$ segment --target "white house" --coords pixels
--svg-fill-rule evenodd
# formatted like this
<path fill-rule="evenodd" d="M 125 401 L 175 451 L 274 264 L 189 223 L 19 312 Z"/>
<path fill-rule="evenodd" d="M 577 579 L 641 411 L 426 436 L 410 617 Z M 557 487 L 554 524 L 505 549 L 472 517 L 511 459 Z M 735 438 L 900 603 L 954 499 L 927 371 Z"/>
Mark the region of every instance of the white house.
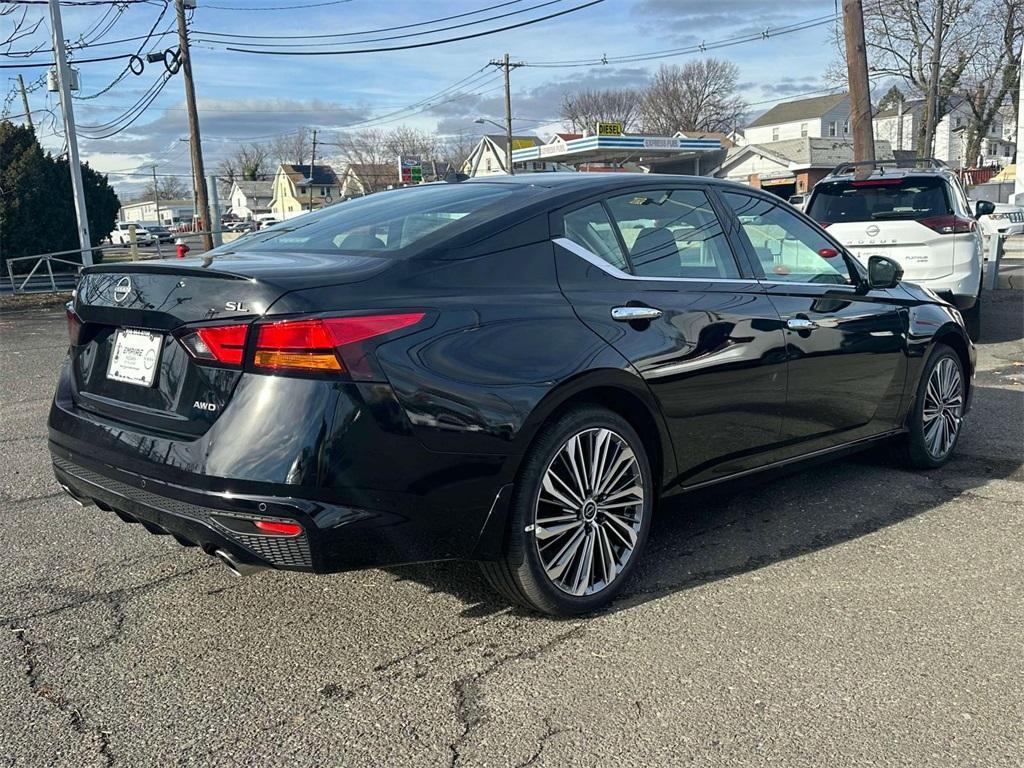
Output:
<path fill-rule="evenodd" d="M 485 135 L 464 162 L 462 172 L 470 176 L 503 175 L 507 174 L 506 163 L 506 135 Z M 546 172 L 560 169 L 570 170 L 540 159 L 524 162 L 516 162 L 514 168 L 516 173 Z M 537 136 L 512 136 L 512 150 L 543 146 L 544 142 Z M 559 140 L 558 135 L 551 142 Z"/>
<path fill-rule="evenodd" d="M 273 180 L 273 192 L 269 210 L 280 220 L 289 219 L 311 210 L 316 210 L 341 199 L 341 187 L 340 182 L 330 165 L 315 165 L 311 176 L 309 165 L 280 164 Z"/>
<path fill-rule="evenodd" d="M 270 206 L 273 195 L 273 181 L 234 181 L 229 194 L 229 212 L 241 219 L 248 220 L 254 219 L 257 215 L 270 213 Z"/>
<path fill-rule="evenodd" d="M 159 223 L 165 226 L 170 226 L 185 222 L 192 222 L 194 215 L 194 205 L 191 199 L 185 200 L 159 200 Z M 122 204 L 119 213 L 119 220 L 123 222 L 158 221 L 157 210 L 157 201 L 151 200 L 145 200 Z"/>
<path fill-rule="evenodd" d="M 845 138 L 850 136 L 850 101 L 847 92 L 785 102 L 776 105 L 749 124 L 743 131 L 743 141 L 748 144 L 761 144 L 796 138 Z"/>
<path fill-rule="evenodd" d="M 1014 148 L 1014 139 L 1006 136 L 1005 116 L 1002 112 L 997 115 L 988 133 L 982 140 L 980 158 L 966 158 L 967 130 L 971 117 L 970 109 L 962 97 L 951 98 L 946 112 L 936 126 L 932 156 L 944 162 L 952 168 L 994 165 L 1004 166 L 1013 160 Z M 893 149 L 913 151 L 917 148 L 918 135 L 922 125 L 925 103 L 923 99 L 905 101 L 901 111 L 899 107 L 893 107 L 876 113 L 873 119 L 875 139 L 889 141 Z"/>

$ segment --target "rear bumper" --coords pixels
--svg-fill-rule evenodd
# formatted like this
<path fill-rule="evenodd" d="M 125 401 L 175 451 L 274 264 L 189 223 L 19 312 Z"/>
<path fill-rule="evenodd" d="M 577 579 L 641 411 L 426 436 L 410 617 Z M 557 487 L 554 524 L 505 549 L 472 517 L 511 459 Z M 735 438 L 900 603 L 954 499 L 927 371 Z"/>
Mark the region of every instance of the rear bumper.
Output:
<path fill-rule="evenodd" d="M 239 562 L 269 568 L 327 573 L 442 558 L 431 537 L 413 534 L 398 515 L 280 495 L 244 495 L 196 490 L 146 477 L 82 457 L 50 441 L 55 478 L 79 503 L 96 505 L 102 510 L 116 513 L 125 522 L 140 523 L 153 534 L 170 534 L 183 546 L 198 546 L 209 555 L 220 549 L 230 551 Z M 499 521 L 503 524 L 510 487 L 497 493 L 486 519 L 493 525 L 469 526 L 462 532 L 472 552 L 463 552 L 466 557 L 491 549 Z M 303 527 L 301 534 L 288 536 L 239 532 L 258 520 L 297 523 Z"/>

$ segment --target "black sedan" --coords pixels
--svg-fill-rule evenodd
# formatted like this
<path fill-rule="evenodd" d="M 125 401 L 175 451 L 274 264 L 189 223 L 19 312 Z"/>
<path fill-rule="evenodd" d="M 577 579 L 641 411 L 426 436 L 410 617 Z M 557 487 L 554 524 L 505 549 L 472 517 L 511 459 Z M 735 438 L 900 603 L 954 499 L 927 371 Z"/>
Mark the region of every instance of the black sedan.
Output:
<path fill-rule="evenodd" d="M 865 266 L 785 201 L 753 189 L 705 178 L 585 173 L 528 175 L 399 189 L 333 206 L 248 235 L 198 258 L 88 267 L 67 316 L 71 340 L 48 423 L 56 478 L 73 497 L 217 556 L 238 574 L 265 567 L 325 572 L 452 558 L 479 560 L 489 581 L 510 599 L 553 615 L 591 612 L 617 595 L 642 554 L 654 514 L 664 497 L 887 440 L 915 468 L 939 468 L 954 452 L 972 389 L 975 353 L 957 310 L 923 289 L 901 283 L 898 263 L 876 256 Z"/>

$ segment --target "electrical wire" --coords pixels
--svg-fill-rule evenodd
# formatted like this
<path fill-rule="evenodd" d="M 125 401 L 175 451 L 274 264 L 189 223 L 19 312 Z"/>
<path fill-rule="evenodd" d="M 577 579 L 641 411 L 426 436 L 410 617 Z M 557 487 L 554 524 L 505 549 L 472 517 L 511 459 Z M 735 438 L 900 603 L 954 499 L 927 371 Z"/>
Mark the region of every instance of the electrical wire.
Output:
<path fill-rule="evenodd" d="M 129 62 L 115 78 L 105 87 L 95 93 L 88 95 L 74 96 L 79 100 L 90 100 L 98 97 L 108 92 L 124 79 L 133 69 L 134 60 L 130 59 Z M 164 0 L 164 5 L 136 52 L 136 57 L 141 56 L 143 50 L 166 14 L 170 4 L 167 0 Z M 169 33 L 172 28 L 176 26 L 176 22 L 161 34 L 158 39 Z"/>
<path fill-rule="evenodd" d="M 390 40 L 401 40 L 413 37 L 420 37 L 437 34 L 438 30 L 425 30 L 421 32 L 408 32 L 401 35 L 391 35 L 384 37 L 374 37 L 363 40 L 355 40 L 350 43 L 340 43 L 336 39 L 321 43 L 260 43 L 266 48 L 315 48 L 327 45 L 361 45 L 365 43 L 378 43 Z M 444 28 L 444 33 L 489 22 L 534 10 L 567 1 L 565 0 L 544 0 L 544 2 L 492 16 L 477 19 L 472 22 L 465 22 Z M 222 45 L 227 42 L 237 42 L 232 40 L 213 40 L 208 38 L 196 37 L 196 43 L 218 43 Z M 281 36 L 282 40 L 290 38 L 304 40 L 306 36 L 296 35 L 294 36 Z M 240 43 L 240 45 L 247 45 L 250 43 Z"/>
<path fill-rule="evenodd" d="M 320 2 L 316 2 L 304 4 L 280 6 L 262 7 L 240 7 L 228 6 L 204 5 L 204 10 L 256 11 L 268 11 L 289 10 L 320 7 L 336 5 L 352 2 L 350 0 L 323 0 Z"/>
<path fill-rule="evenodd" d="M 333 37 L 340 37 L 359 36 L 400 30 L 431 25 L 447 21 L 463 18 L 520 3 L 527 0 L 507 0 L 499 3 L 474 10 L 448 16 L 402 25 L 353 32 L 339 33 L 329 33 L 289 36 L 305 39 Z M 213 31 L 196 30 L 194 34 L 201 35 L 227 37 L 243 39 L 282 39 L 282 35 L 246 35 Z"/>
<path fill-rule="evenodd" d="M 439 45 L 487 36 L 532 25 L 572 13 L 577 12 L 604 2 L 606 0 L 591 0 L 580 5 L 543 16 L 514 24 L 470 34 L 437 40 L 405 45 L 365 49 L 325 51 L 272 51 L 256 49 L 249 49 L 226 46 L 224 50 L 261 55 L 304 56 L 344 55 L 385 52 L 401 50 L 408 50 Z"/>

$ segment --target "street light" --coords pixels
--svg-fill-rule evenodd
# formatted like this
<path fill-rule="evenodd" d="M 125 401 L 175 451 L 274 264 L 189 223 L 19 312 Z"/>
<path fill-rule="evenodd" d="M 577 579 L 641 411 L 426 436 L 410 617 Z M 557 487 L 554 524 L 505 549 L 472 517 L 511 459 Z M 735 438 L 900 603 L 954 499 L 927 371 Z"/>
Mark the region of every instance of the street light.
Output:
<path fill-rule="evenodd" d="M 507 173 L 514 176 L 514 171 L 512 159 L 512 149 L 511 126 L 510 121 L 507 125 L 503 125 L 495 121 L 482 117 L 478 117 L 473 123 L 480 124 L 489 123 L 496 126 L 500 129 L 506 132 L 506 159 Z"/>

